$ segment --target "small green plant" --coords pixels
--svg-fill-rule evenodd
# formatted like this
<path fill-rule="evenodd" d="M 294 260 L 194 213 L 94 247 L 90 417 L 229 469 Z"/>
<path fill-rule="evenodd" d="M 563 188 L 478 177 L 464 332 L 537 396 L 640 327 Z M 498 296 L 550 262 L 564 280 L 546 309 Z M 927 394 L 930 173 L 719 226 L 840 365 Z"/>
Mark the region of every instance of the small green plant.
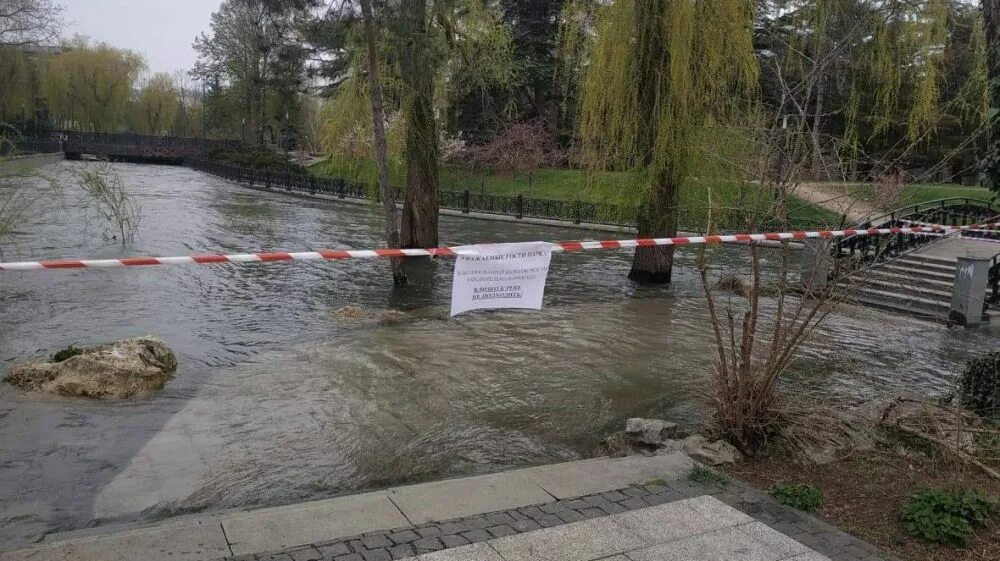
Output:
<path fill-rule="evenodd" d="M 809 484 L 775 484 L 770 491 L 770 495 L 782 504 L 804 511 L 815 511 L 821 504 L 823 499 L 823 495 L 821 490 L 814 486 Z"/>
<path fill-rule="evenodd" d="M 62 362 L 77 355 L 83 354 L 84 350 L 73 345 L 69 345 L 69 346 L 54 353 L 51 358 L 51 362 L 56 363 Z"/>
<path fill-rule="evenodd" d="M 729 480 L 721 474 L 711 469 L 700 465 L 695 465 L 688 474 L 687 478 L 691 481 L 705 486 L 718 487 L 724 487 L 729 484 Z"/>
<path fill-rule="evenodd" d="M 940 489 L 922 489 L 911 495 L 903 507 L 901 513 L 901 518 L 906 529 L 910 534 L 927 541 L 961 547 L 967 545 L 972 532 L 972 526 L 984 526 L 997 507 L 995 503 L 975 490 L 959 489 L 951 491 Z"/>

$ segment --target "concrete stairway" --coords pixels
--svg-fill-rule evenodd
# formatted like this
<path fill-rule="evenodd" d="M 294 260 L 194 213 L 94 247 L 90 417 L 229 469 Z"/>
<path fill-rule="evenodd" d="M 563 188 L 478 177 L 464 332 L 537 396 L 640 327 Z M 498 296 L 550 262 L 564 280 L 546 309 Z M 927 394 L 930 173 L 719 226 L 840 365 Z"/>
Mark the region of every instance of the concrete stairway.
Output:
<path fill-rule="evenodd" d="M 895 311 L 928 319 L 943 321 L 948 319 L 952 296 L 956 265 L 956 259 L 911 253 L 880 264 L 863 272 L 843 280 L 839 284 L 850 293 L 849 301 L 891 311 Z"/>

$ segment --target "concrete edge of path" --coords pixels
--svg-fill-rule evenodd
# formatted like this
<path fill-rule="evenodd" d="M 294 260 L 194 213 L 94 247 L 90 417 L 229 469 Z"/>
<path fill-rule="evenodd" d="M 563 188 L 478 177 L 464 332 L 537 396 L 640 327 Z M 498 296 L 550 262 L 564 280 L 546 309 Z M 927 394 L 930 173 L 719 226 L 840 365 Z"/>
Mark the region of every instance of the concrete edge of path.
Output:
<path fill-rule="evenodd" d="M 153 561 L 200 561 L 235 555 L 277 550 L 374 531 L 406 527 L 416 524 L 539 504 L 559 499 L 613 490 L 658 479 L 667 481 L 684 478 L 694 463 L 681 453 L 644 457 L 602 458 L 527 468 L 492 474 L 439 481 L 280 507 L 266 508 L 157 524 L 99 535 L 61 540 L 58 535 L 39 546 L 0 555 L 0 561 L 94 560 L 109 559 Z"/>

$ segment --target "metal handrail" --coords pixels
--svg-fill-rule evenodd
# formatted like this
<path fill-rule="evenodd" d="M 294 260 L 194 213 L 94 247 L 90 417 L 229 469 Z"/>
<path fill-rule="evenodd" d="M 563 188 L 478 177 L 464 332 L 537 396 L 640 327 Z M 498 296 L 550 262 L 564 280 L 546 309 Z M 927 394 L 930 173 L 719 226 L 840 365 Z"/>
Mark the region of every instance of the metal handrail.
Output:
<path fill-rule="evenodd" d="M 968 197 L 948 197 L 945 198 L 926 201 L 910 206 L 902 207 L 881 215 L 869 218 L 857 225 L 860 227 L 871 227 L 880 221 L 885 221 L 888 217 L 889 221 L 894 221 L 906 215 L 915 214 L 929 210 L 946 208 L 951 205 L 945 204 L 951 201 L 963 201 L 964 205 L 968 206 L 972 203 L 997 211 L 1000 215 L 1000 204 L 995 200 L 986 200 Z"/>
<path fill-rule="evenodd" d="M 858 224 L 858 228 L 898 226 L 909 218 L 921 218 L 929 213 L 948 214 L 949 209 L 962 209 L 962 222 L 968 222 L 970 208 L 986 212 L 976 213 L 976 221 L 987 221 L 1000 215 L 1000 208 L 994 199 L 989 201 L 968 197 L 949 197 L 920 203 L 895 210 Z M 873 240 L 866 236 L 851 236 L 840 239 L 830 247 L 834 257 L 839 260 L 847 257 L 870 265 L 915 249 L 936 239 L 925 235 L 899 234 L 883 239 Z M 995 273 L 1000 283 L 1000 268 Z"/>

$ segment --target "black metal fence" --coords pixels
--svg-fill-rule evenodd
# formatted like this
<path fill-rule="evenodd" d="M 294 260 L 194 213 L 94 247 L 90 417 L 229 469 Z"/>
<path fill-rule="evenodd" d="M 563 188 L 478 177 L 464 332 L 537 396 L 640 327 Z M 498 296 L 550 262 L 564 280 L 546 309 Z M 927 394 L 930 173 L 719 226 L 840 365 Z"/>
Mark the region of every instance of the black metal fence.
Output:
<path fill-rule="evenodd" d="M 530 198 L 522 195 L 500 195 L 477 193 L 471 191 L 440 190 L 439 195 L 439 207 L 467 213 L 477 213 L 509 216 L 517 219 L 530 218 L 569 222 L 576 224 L 584 223 L 628 227 L 635 227 L 640 208 L 580 201 Z M 279 171 L 257 170 L 213 161 L 188 158 L 185 163 L 191 168 L 227 179 L 265 188 L 277 188 L 315 195 L 320 194 L 345 199 L 374 200 L 378 197 L 374 187 L 364 182 Z M 744 232 L 750 230 L 766 231 L 787 227 L 783 223 L 764 213 L 753 214 L 752 209 L 714 207 L 711 212 L 706 208 L 678 208 L 678 226 L 681 231 L 703 232 L 710 214 L 714 232 Z M 792 228 L 805 229 L 831 226 L 808 221 L 795 221 Z M 401 202 L 401 189 L 395 189 L 397 203 Z"/>
<path fill-rule="evenodd" d="M 439 207 L 467 213 L 478 213 L 510 216 L 517 219 L 530 218 L 620 226 L 634 226 L 638 210 L 614 205 L 606 205 L 585 202 L 528 198 L 521 195 L 509 196 L 474 193 L 468 190 L 462 191 L 440 190 L 439 195 Z M 253 169 L 205 160 L 188 159 L 185 164 L 194 169 L 231 180 L 265 188 L 277 188 L 311 194 L 321 194 L 344 199 L 375 200 L 377 194 L 372 186 L 363 182 L 351 181 L 341 178 L 319 177 L 314 175 Z M 400 190 L 396 189 L 396 203 L 401 202 Z"/>
<path fill-rule="evenodd" d="M 9 142 L 0 142 L 0 156 L 28 154 L 55 153 L 62 151 L 60 141 L 52 140 L 25 138 L 14 139 Z"/>

